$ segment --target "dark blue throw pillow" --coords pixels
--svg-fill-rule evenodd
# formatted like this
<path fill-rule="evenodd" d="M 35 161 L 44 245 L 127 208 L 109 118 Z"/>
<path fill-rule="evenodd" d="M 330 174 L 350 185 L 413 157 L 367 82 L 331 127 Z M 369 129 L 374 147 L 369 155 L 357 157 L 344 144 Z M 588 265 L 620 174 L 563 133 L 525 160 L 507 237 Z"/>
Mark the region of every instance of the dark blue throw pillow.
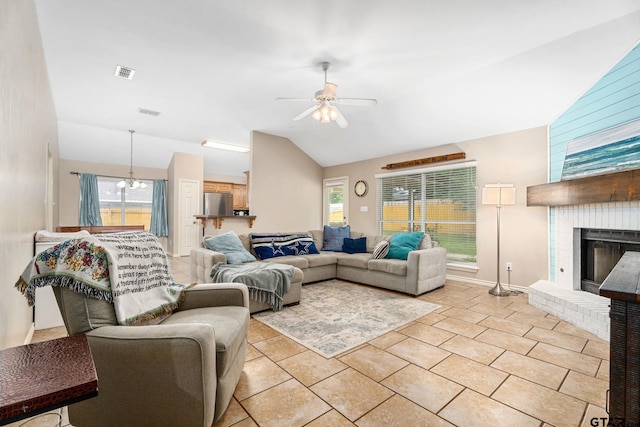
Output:
<path fill-rule="evenodd" d="M 348 225 L 341 227 L 332 227 L 325 224 L 323 231 L 323 245 L 322 250 L 327 251 L 342 251 L 343 242 L 345 238 L 350 238 L 350 226 Z"/>
<path fill-rule="evenodd" d="M 366 253 L 366 237 L 362 237 L 356 239 L 348 238 L 344 238 L 343 242 L 342 251 L 350 254 L 357 253 Z"/>

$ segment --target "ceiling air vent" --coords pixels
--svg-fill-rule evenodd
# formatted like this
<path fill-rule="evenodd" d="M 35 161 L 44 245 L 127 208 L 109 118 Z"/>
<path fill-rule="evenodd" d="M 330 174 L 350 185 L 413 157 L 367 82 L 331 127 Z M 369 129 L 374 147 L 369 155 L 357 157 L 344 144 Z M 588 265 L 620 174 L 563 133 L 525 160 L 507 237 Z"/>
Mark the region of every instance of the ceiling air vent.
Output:
<path fill-rule="evenodd" d="M 117 77 L 121 77 L 130 80 L 132 80 L 135 70 L 134 69 L 119 65 L 117 65 L 114 74 Z"/>
<path fill-rule="evenodd" d="M 142 108 L 139 108 L 138 111 L 139 113 L 154 116 L 158 116 L 161 114 L 160 112 Z"/>

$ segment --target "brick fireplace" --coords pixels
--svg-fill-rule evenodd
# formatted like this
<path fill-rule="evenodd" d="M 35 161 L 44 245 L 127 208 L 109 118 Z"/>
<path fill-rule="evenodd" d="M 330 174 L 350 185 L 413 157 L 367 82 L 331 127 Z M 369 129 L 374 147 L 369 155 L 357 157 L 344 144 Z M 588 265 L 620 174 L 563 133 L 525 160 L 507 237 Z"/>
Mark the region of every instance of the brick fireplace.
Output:
<path fill-rule="evenodd" d="M 581 257 L 582 235 L 584 229 L 611 230 L 616 234 L 621 230 L 630 231 L 640 231 L 640 201 L 625 201 L 624 202 L 602 203 L 562 206 L 555 207 L 551 216 L 552 230 L 552 257 L 550 265 L 551 276 L 549 280 L 541 280 L 529 287 L 529 303 L 609 341 L 610 330 L 609 313 L 609 299 L 581 290 Z"/>

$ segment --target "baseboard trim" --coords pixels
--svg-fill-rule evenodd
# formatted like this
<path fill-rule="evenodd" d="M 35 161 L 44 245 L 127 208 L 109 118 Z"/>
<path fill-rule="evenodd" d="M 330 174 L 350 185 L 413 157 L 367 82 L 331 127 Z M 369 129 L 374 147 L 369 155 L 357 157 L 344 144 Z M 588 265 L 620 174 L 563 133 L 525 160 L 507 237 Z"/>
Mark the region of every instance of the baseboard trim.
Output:
<path fill-rule="evenodd" d="M 466 277 L 447 274 L 446 279 L 448 280 L 466 283 L 477 285 L 484 286 L 491 288 L 491 287 L 495 286 L 495 282 L 471 278 Z M 504 289 L 508 289 L 525 293 L 528 293 L 528 287 L 524 286 L 503 284 L 502 285 Z"/>
<path fill-rule="evenodd" d="M 24 345 L 29 344 L 33 338 L 33 336 L 35 332 L 35 323 L 32 322 L 28 333 L 26 339 L 25 337 Z"/>

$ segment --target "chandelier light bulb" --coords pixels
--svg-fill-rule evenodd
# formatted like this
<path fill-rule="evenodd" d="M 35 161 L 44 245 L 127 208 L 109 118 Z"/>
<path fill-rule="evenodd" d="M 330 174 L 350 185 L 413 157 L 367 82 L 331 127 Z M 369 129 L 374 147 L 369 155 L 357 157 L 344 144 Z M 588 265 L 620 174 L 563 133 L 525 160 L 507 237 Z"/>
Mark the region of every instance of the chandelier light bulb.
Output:
<path fill-rule="evenodd" d="M 329 123 L 338 119 L 339 115 L 338 110 L 327 102 L 323 102 L 311 115 L 313 119 L 319 122 L 324 124 Z"/>

